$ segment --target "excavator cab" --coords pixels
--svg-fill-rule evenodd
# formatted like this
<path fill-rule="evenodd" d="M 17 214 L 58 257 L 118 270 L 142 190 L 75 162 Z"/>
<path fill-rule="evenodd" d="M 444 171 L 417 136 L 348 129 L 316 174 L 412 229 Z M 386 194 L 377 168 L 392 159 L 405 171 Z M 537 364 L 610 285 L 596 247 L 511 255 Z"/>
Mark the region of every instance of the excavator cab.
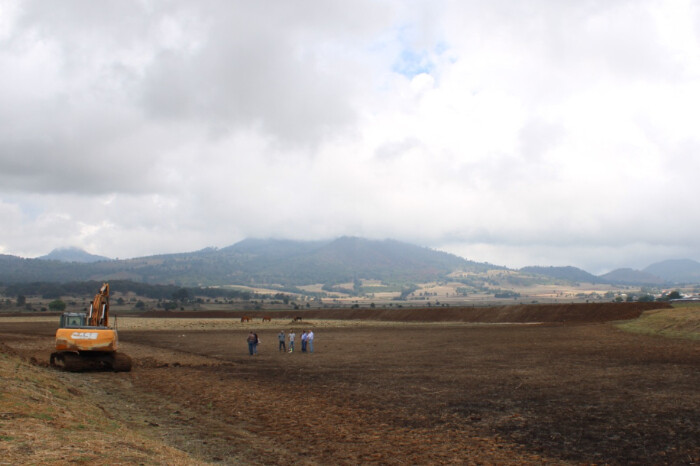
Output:
<path fill-rule="evenodd" d="M 77 313 L 63 313 L 61 316 L 59 328 L 74 328 L 86 326 L 86 319 L 85 314 Z"/>

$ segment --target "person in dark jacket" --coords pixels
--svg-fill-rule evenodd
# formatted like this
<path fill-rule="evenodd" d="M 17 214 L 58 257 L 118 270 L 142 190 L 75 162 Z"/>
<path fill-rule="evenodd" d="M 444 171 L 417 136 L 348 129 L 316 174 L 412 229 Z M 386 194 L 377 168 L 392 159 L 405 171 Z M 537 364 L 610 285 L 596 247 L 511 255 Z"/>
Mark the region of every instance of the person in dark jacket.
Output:
<path fill-rule="evenodd" d="M 284 331 L 282 329 L 278 335 L 279 345 L 278 351 L 283 352 L 287 351 L 286 350 L 286 346 L 285 341 L 286 339 Z"/>
<path fill-rule="evenodd" d="M 301 338 L 301 350 L 302 352 L 306 352 L 307 348 L 307 332 L 305 329 L 302 333 Z"/>
<path fill-rule="evenodd" d="M 255 334 L 251 331 L 248 336 L 247 339 L 249 353 L 251 356 L 255 354 L 255 347 L 257 338 Z"/>

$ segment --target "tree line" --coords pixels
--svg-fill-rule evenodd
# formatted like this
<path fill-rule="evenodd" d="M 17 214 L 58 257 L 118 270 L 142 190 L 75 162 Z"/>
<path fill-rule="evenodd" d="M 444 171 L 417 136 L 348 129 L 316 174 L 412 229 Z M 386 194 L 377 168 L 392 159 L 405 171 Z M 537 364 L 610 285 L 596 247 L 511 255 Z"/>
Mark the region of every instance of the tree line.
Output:
<path fill-rule="evenodd" d="M 221 298 L 244 300 L 249 300 L 258 296 L 253 293 L 241 290 L 216 287 L 183 287 L 175 285 L 148 284 L 126 280 L 109 280 L 110 287 L 113 292 L 127 293 L 131 292 L 138 296 L 159 300 L 174 299 L 182 301 L 196 297 Z M 77 281 L 65 283 L 45 282 L 17 283 L 0 285 L 0 290 L 4 296 L 39 296 L 43 299 L 57 299 L 63 296 L 73 296 L 77 297 L 92 296 L 101 288 L 103 282 L 93 281 Z"/>

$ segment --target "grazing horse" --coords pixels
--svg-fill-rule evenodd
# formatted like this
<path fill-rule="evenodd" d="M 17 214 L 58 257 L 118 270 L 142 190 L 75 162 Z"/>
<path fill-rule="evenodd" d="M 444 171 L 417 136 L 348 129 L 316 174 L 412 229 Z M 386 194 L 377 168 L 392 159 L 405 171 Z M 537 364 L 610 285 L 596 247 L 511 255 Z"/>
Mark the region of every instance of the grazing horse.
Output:
<path fill-rule="evenodd" d="M 262 322 L 271 322 L 271 317 L 269 316 L 266 316 L 262 317 Z"/>
<path fill-rule="evenodd" d="M 302 321 L 302 317 L 300 316 L 298 316 L 294 318 L 293 321 L 294 322 Z"/>
<path fill-rule="evenodd" d="M 251 318 L 247 316 L 243 316 L 242 318 L 241 316 L 241 322 L 250 322 L 251 320 Z"/>

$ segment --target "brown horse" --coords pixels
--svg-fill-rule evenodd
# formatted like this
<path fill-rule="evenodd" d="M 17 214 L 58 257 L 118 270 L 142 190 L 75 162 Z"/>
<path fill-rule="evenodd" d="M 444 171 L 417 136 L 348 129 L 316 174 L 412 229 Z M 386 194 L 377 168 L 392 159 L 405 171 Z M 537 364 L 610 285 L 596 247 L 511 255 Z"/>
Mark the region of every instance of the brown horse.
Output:
<path fill-rule="evenodd" d="M 302 317 L 300 316 L 298 316 L 294 318 L 293 321 L 294 322 L 302 321 Z"/>
<path fill-rule="evenodd" d="M 269 316 L 265 316 L 262 318 L 262 322 L 271 322 L 271 317 Z"/>
<path fill-rule="evenodd" d="M 251 320 L 251 318 L 247 316 L 243 316 L 242 318 L 241 316 L 241 322 L 250 322 Z"/>

